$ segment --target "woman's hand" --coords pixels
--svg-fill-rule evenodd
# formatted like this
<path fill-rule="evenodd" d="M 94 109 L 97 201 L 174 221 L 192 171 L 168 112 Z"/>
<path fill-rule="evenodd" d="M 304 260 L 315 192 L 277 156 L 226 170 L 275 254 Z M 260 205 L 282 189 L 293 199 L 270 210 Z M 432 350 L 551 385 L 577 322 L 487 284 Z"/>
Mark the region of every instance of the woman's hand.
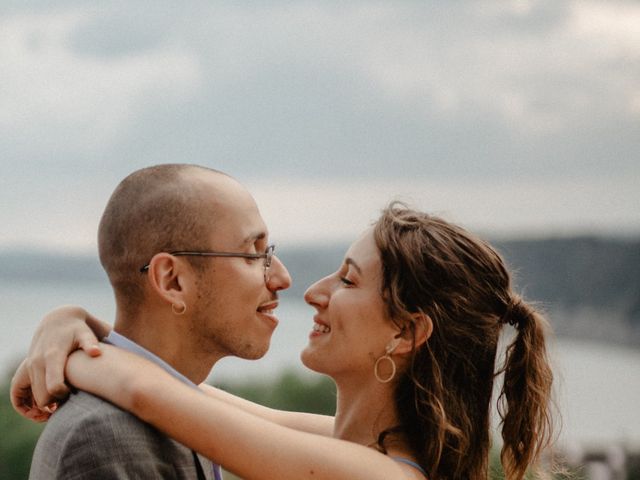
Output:
<path fill-rule="evenodd" d="M 59 402 L 69 394 L 69 389 L 65 382 L 64 371 L 68 355 L 78 349 L 82 349 L 90 356 L 97 356 L 101 354 L 98 338 L 108 335 L 111 329 L 110 325 L 97 319 L 80 307 L 72 306 L 63 306 L 52 311 L 44 317 L 34 334 L 27 358 L 21 363 L 12 380 L 10 395 L 12 404 L 15 410 L 25 417 L 37 421 L 46 421 Z"/>
<path fill-rule="evenodd" d="M 39 407 L 35 404 L 32 392 L 27 359 L 21 362 L 11 381 L 10 396 L 11 402 L 15 410 L 23 416 L 36 422 L 45 422 L 55 410 L 57 404 L 53 403 L 49 406 Z"/>

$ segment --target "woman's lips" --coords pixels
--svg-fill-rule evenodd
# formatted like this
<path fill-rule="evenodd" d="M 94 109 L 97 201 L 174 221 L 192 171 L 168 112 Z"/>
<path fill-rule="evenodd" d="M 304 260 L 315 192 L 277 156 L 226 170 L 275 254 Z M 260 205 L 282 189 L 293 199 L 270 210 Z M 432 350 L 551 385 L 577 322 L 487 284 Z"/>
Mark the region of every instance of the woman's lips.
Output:
<path fill-rule="evenodd" d="M 331 332 L 331 328 L 328 324 L 316 317 L 314 317 L 314 323 L 309 337 L 317 337 Z"/>

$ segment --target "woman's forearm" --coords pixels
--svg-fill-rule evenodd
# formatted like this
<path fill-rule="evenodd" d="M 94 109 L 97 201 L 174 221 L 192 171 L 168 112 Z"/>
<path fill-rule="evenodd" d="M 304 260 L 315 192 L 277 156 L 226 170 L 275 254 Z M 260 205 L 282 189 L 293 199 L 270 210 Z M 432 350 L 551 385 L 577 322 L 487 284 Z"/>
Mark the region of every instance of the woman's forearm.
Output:
<path fill-rule="evenodd" d="M 134 403 L 134 393 L 133 388 L 135 384 L 145 379 L 145 369 L 149 368 L 150 362 L 144 361 L 137 355 L 107 344 L 101 344 L 102 354 L 97 357 L 91 357 L 81 350 L 77 350 L 69 356 L 65 369 L 65 376 L 70 384 L 80 389 L 109 400 L 127 410 L 131 410 Z M 117 396 L 117 401 L 111 400 Z"/>
<path fill-rule="evenodd" d="M 224 401 L 205 395 L 201 390 L 193 388 L 172 377 L 157 366 L 130 353 L 105 345 L 101 357 L 91 358 L 81 352 L 72 355 L 67 366 L 67 376 L 74 385 L 104 398 L 133 413 L 183 444 L 203 454 L 243 478 L 291 480 L 313 479 L 318 480 L 383 480 L 404 478 L 402 469 L 393 460 L 374 450 L 357 444 L 291 429 L 261 418 Z"/>
<path fill-rule="evenodd" d="M 170 377 L 162 371 L 163 378 L 149 376 L 133 386 L 129 400 L 132 412 L 177 440 L 222 465 L 228 470 L 243 478 L 291 480 L 313 479 L 318 480 L 383 480 L 404 478 L 404 473 L 394 461 L 376 451 L 354 443 L 298 431 L 278 425 L 239 409 L 225 402 L 210 398 Z"/>
<path fill-rule="evenodd" d="M 212 397 L 235 406 L 251 414 L 280 425 L 306 432 L 329 437 L 333 435 L 334 417 L 330 416 L 300 412 L 286 411 L 270 408 L 242 398 L 206 384 L 201 384 L 200 387 L 203 392 Z"/>

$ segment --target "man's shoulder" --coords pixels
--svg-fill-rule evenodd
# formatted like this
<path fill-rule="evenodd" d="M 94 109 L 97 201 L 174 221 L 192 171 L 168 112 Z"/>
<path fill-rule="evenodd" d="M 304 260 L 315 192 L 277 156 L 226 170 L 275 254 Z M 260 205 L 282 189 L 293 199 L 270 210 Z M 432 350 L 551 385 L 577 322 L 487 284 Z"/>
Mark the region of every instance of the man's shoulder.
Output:
<path fill-rule="evenodd" d="M 98 410 L 110 411 L 116 414 L 119 412 L 127 413 L 116 406 L 105 400 L 92 394 L 79 390 L 70 394 L 66 401 L 63 403 L 51 418 L 51 421 L 57 417 L 71 414 L 85 416 L 90 416 L 95 414 L 97 409 Z"/>
<path fill-rule="evenodd" d="M 70 395 L 66 402 L 60 406 L 50 419 L 41 436 L 41 441 L 50 436 L 55 438 L 56 443 L 60 444 L 67 440 L 77 442 L 86 437 L 100 436 L 99 443 L 120 442 L 125 441 L 131 443 L 146 441 L 156 443 L 160 441 L 164 442 L 167 437 L 149 424 L 144 422 L 132 414 L 105 400 L 86 392 L 79 391 Z M 98 439 L 94 438 L 89 441 L 95 441 Z"/>
<path fill-rule="evenodd" d="M 165 437 L 150 425 L 143 422 L 133 415 L 100 398 L 85 392 L 80 391 L 70 395 L 66 402 L 59 407 L 49 420 L 38 441 L 36 452 L 40 451 L 47 452 L 53 456 L 60 455 L 69 450 L 90 446 L 95 450 L 91 455 L 101 455 L 108 454 L 110 448 L 101 448 L 125 443 L 140 446 L 146 443 L 156 443 Z"/>
<path fill-rule="evenodd" d="M 85 417 L 90 417 L 96 415 L 117 415 L 134 416 L 127 412 L 121 409 L 115 405 L 101 398 L 87 392 L 79 390 L 71 394 L 65 402 L 60 407 L 50 419 L 55 419 L 59 414 L 74 415 L 80 415 L 80 419 Z"/>
<path fill-rule="evenodd" d="M 184 478 L 174 472 L 185 466 L 192 469 L 193 458 L 190 450 L 164 435 L 153 427 L 129 413 L 106 401 L 85 392 L 78 392 L 73 394 L 53 415 L 42 433 L 35 450 L 32 465 L 32 478 L 53 478 L 52 473 L 70 476 L 72 472 L 102 472 L 106 469 L 119 469 L 131 471 L 142 469 L 148 472 L 168 470 L 175 473 L 165 478 Z"/>
<path fill-rule="evenodd" d="M 135 430 L 139 429 L 144 430 L 153 429 L 150 425 L 146 424 L 130 413 L 123 410 L 109 402 L 86 392 L 79 391 L 70 395 L 66 402 L 62 404 L 50 419 L 44 431 L 62 429 L 68 435 L 74 434 L 75 429 L 98 428 L 102 425 L 108 427 L 112 422 L 116 422 L 120 425 L 125 425 Z"/>

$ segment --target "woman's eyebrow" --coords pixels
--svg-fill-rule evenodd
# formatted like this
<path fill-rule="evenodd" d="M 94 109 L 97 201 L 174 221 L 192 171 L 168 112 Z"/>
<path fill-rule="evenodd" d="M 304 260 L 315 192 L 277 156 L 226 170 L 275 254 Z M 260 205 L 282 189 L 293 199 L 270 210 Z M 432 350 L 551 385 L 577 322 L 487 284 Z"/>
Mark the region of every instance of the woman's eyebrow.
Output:
<path fill-rule="evenodd" d="M 357 272 L 361 275 L 362 275 L 362 271 L 360 267 L 358 265 L 351 257 L 347 257 L 344 262 L 345 264 L 353 266 Z"/>

